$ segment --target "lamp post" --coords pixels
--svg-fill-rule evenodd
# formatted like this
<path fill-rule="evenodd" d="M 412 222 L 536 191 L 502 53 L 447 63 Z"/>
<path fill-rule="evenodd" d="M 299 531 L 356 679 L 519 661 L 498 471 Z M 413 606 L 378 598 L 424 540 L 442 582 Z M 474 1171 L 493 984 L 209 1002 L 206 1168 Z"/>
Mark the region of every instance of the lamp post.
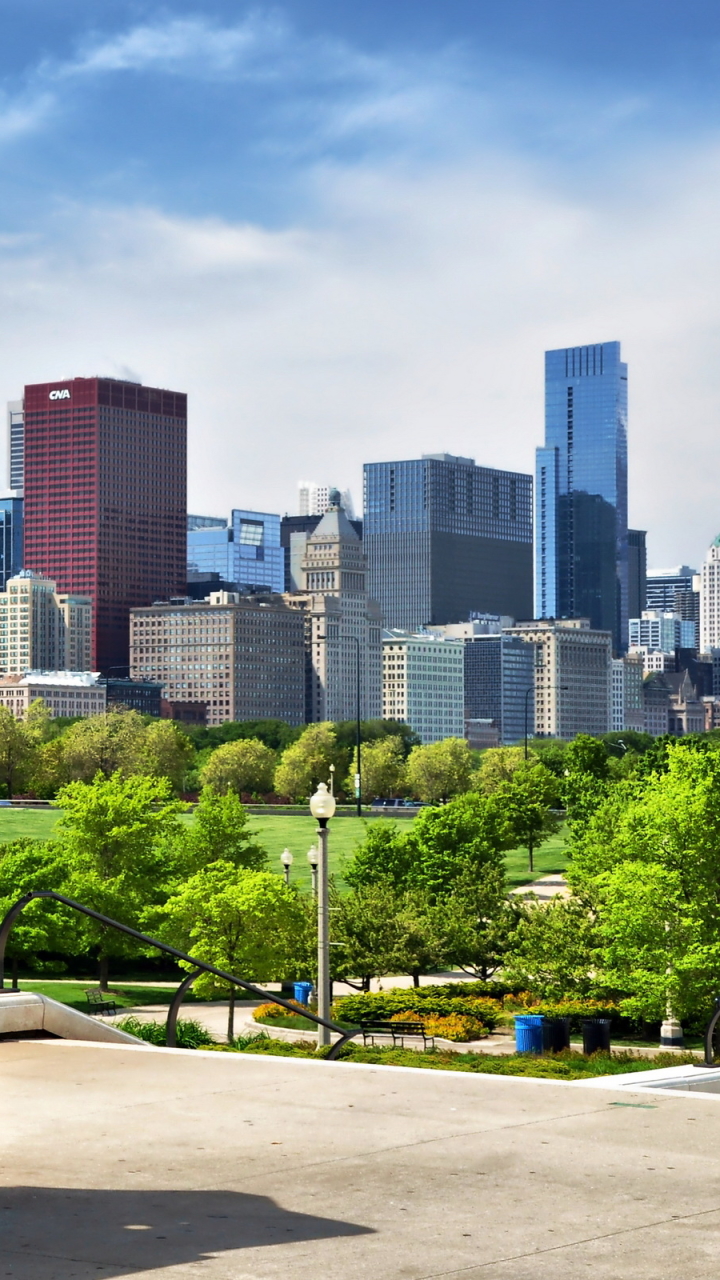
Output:
<path fill-rule="evenodd" d="M 312 883 L 312 896 L 316 901 L 318 888 L 317 881 L 317 876 L 319 857 L 318 847 L 314 845 L 308 850 L 307 857 L 311 869 Z"/>
<path fill-rule="evenodd" d="M 284 870 L 286 885 L 289 885 L 290 877 L 290 869 L 293 862 L 293 853 L 287 848 L 285 848 L 280 857 Z"/>
<path fill-rule="evenodd" d="M 535 686 L 533 684 L 526 690 L 524 698 L 524 758 L 527 763 L 528 757 L 528 702 L 530 694 L 534 693 Z"/>
<path fill-rule="evenodd" d="M 317 882 L 318 933 L 318 955 L 317 959 L 318 979 L 317 985 L 318 1005 L 317 1014 L 327 1021 L 330 1015 L 329 941 L 328 930 L 329 917 L 328 904 L 328 821 L 334 815 L 336 804 L 334 796 L 325 783 L 320 783 L 315 794 L 310 798 L 310 811 L 318 823 L 319 851 Z M 330 1043 L 329 1027 L 318 1025 L 318 1049 Z"/>

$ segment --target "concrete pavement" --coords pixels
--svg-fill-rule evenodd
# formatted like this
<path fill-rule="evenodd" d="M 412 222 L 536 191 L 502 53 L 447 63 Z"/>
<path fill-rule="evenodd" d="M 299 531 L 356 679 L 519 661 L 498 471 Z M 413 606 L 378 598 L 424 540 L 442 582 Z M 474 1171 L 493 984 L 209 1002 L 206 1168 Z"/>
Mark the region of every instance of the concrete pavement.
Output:
<path fill-rule="evenodd" d="M 170 1280 L 349 1280 L 579 1280 L 700 1280 L 716 1269 L 720 1238 L 719 1098 L 638 1094 L 536 1081 L 294 1060 L 45 1041 L 0 1044 L 2 1082 L 1 1275 L 18 1280 L 87 1280 L 91 1277 L 152 1277 L 159 1272 Z"/>

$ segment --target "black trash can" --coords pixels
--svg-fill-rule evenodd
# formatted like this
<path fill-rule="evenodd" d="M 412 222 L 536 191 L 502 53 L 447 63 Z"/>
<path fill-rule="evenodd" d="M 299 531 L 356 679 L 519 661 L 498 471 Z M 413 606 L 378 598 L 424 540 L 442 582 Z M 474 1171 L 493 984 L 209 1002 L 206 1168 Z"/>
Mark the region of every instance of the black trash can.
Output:
<path fill-rule="evenodd" d="M 546 1018 L 543 1027 L 543 1051 L 557 1053 L 570 1048 L 570 1017 L 565 1017 Z"/>
<path fill-rule="evenodd" d="M 610 1036 L 611 1020 L 606 1018 L 591 1018 L 582 1021 L 583 1051 L 584 1055 L 590 1055 L 598 1051 L 610 1052 Z"/>

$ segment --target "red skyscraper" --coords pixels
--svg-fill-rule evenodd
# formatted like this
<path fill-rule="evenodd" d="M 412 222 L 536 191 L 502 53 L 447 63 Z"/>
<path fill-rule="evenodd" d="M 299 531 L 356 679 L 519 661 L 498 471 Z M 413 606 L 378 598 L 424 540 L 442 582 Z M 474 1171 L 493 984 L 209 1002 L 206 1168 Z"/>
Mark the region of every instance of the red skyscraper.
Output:
<path fill-rule="evenodd" d="M 186 592 L 186 459 L 187 395 L 106 378 L 78 378 L 66 381 L 25 386 L 24 409 L 24 566 L 57 581 L 57 591 L 90 595 L 93 600 L 93 665 L 105 673 L 121 674 L 129 655 L 129 609 Z"/>

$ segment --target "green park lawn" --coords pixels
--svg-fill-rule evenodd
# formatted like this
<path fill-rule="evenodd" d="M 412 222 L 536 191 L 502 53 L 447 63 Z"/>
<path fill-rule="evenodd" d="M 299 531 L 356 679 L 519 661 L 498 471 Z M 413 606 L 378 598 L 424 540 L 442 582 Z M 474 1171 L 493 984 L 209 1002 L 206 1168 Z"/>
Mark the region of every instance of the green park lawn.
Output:
<path fill-rule="evenodd" d="M 38 993 L 85 1013 L 89 1011 L 84 991 L 97 987 L 97 980 L 90 977 L 81 980 L 33 979 L 21 977 L 19 981 L 20 990 Z M 122 981 L 115 983 L 110 975 L 110 998 L 114 999 L 118 1008 L 128 1008 L 144 1005 L 168 1005 L 177 987 L 168 985 L 161 987 L 137 984 L 125 985 Z M 184 998 L 184 1003 L 190 1003 L 195 999 L 191 990 Z"/>
<path fill-rule="evenodd" d="M 265 814 L 250 816 L 250 828 L 257 833 L 259 842 L 267 849 L 272 866 L 280 867 L 280 855 L 287 846 L 295 859 L 291 869 L 291 879 L 299 888 L 309 890 L 312 879 L 306 853 L 316 841 L 316 823 L 310 815 Z M 567 838 L 567 831 L 563 827 L 558 834 L 550 838 L 534 855 L 534 875 L 529 875 L 527 850 L 521 849 L 511 851 L 505 856 L 509 886 L 515 887 L 547 874 L 564 870 L 566 863 L 565 849 Z M 0 844 L 23 837 L 49 839 L 59 816 L 59 811 L 52 809 L 20 809 L 0 808 Z M 330 826 L 329 847 L 330 873 L 342 881 L 343 869 L 364 834 L 366 820 L 355 817 L 336 817 Z M 384 817 L 366 821 L 385 822 L 392 820 Z M 403 825 L 411 820 L 401 818 Z"/>

